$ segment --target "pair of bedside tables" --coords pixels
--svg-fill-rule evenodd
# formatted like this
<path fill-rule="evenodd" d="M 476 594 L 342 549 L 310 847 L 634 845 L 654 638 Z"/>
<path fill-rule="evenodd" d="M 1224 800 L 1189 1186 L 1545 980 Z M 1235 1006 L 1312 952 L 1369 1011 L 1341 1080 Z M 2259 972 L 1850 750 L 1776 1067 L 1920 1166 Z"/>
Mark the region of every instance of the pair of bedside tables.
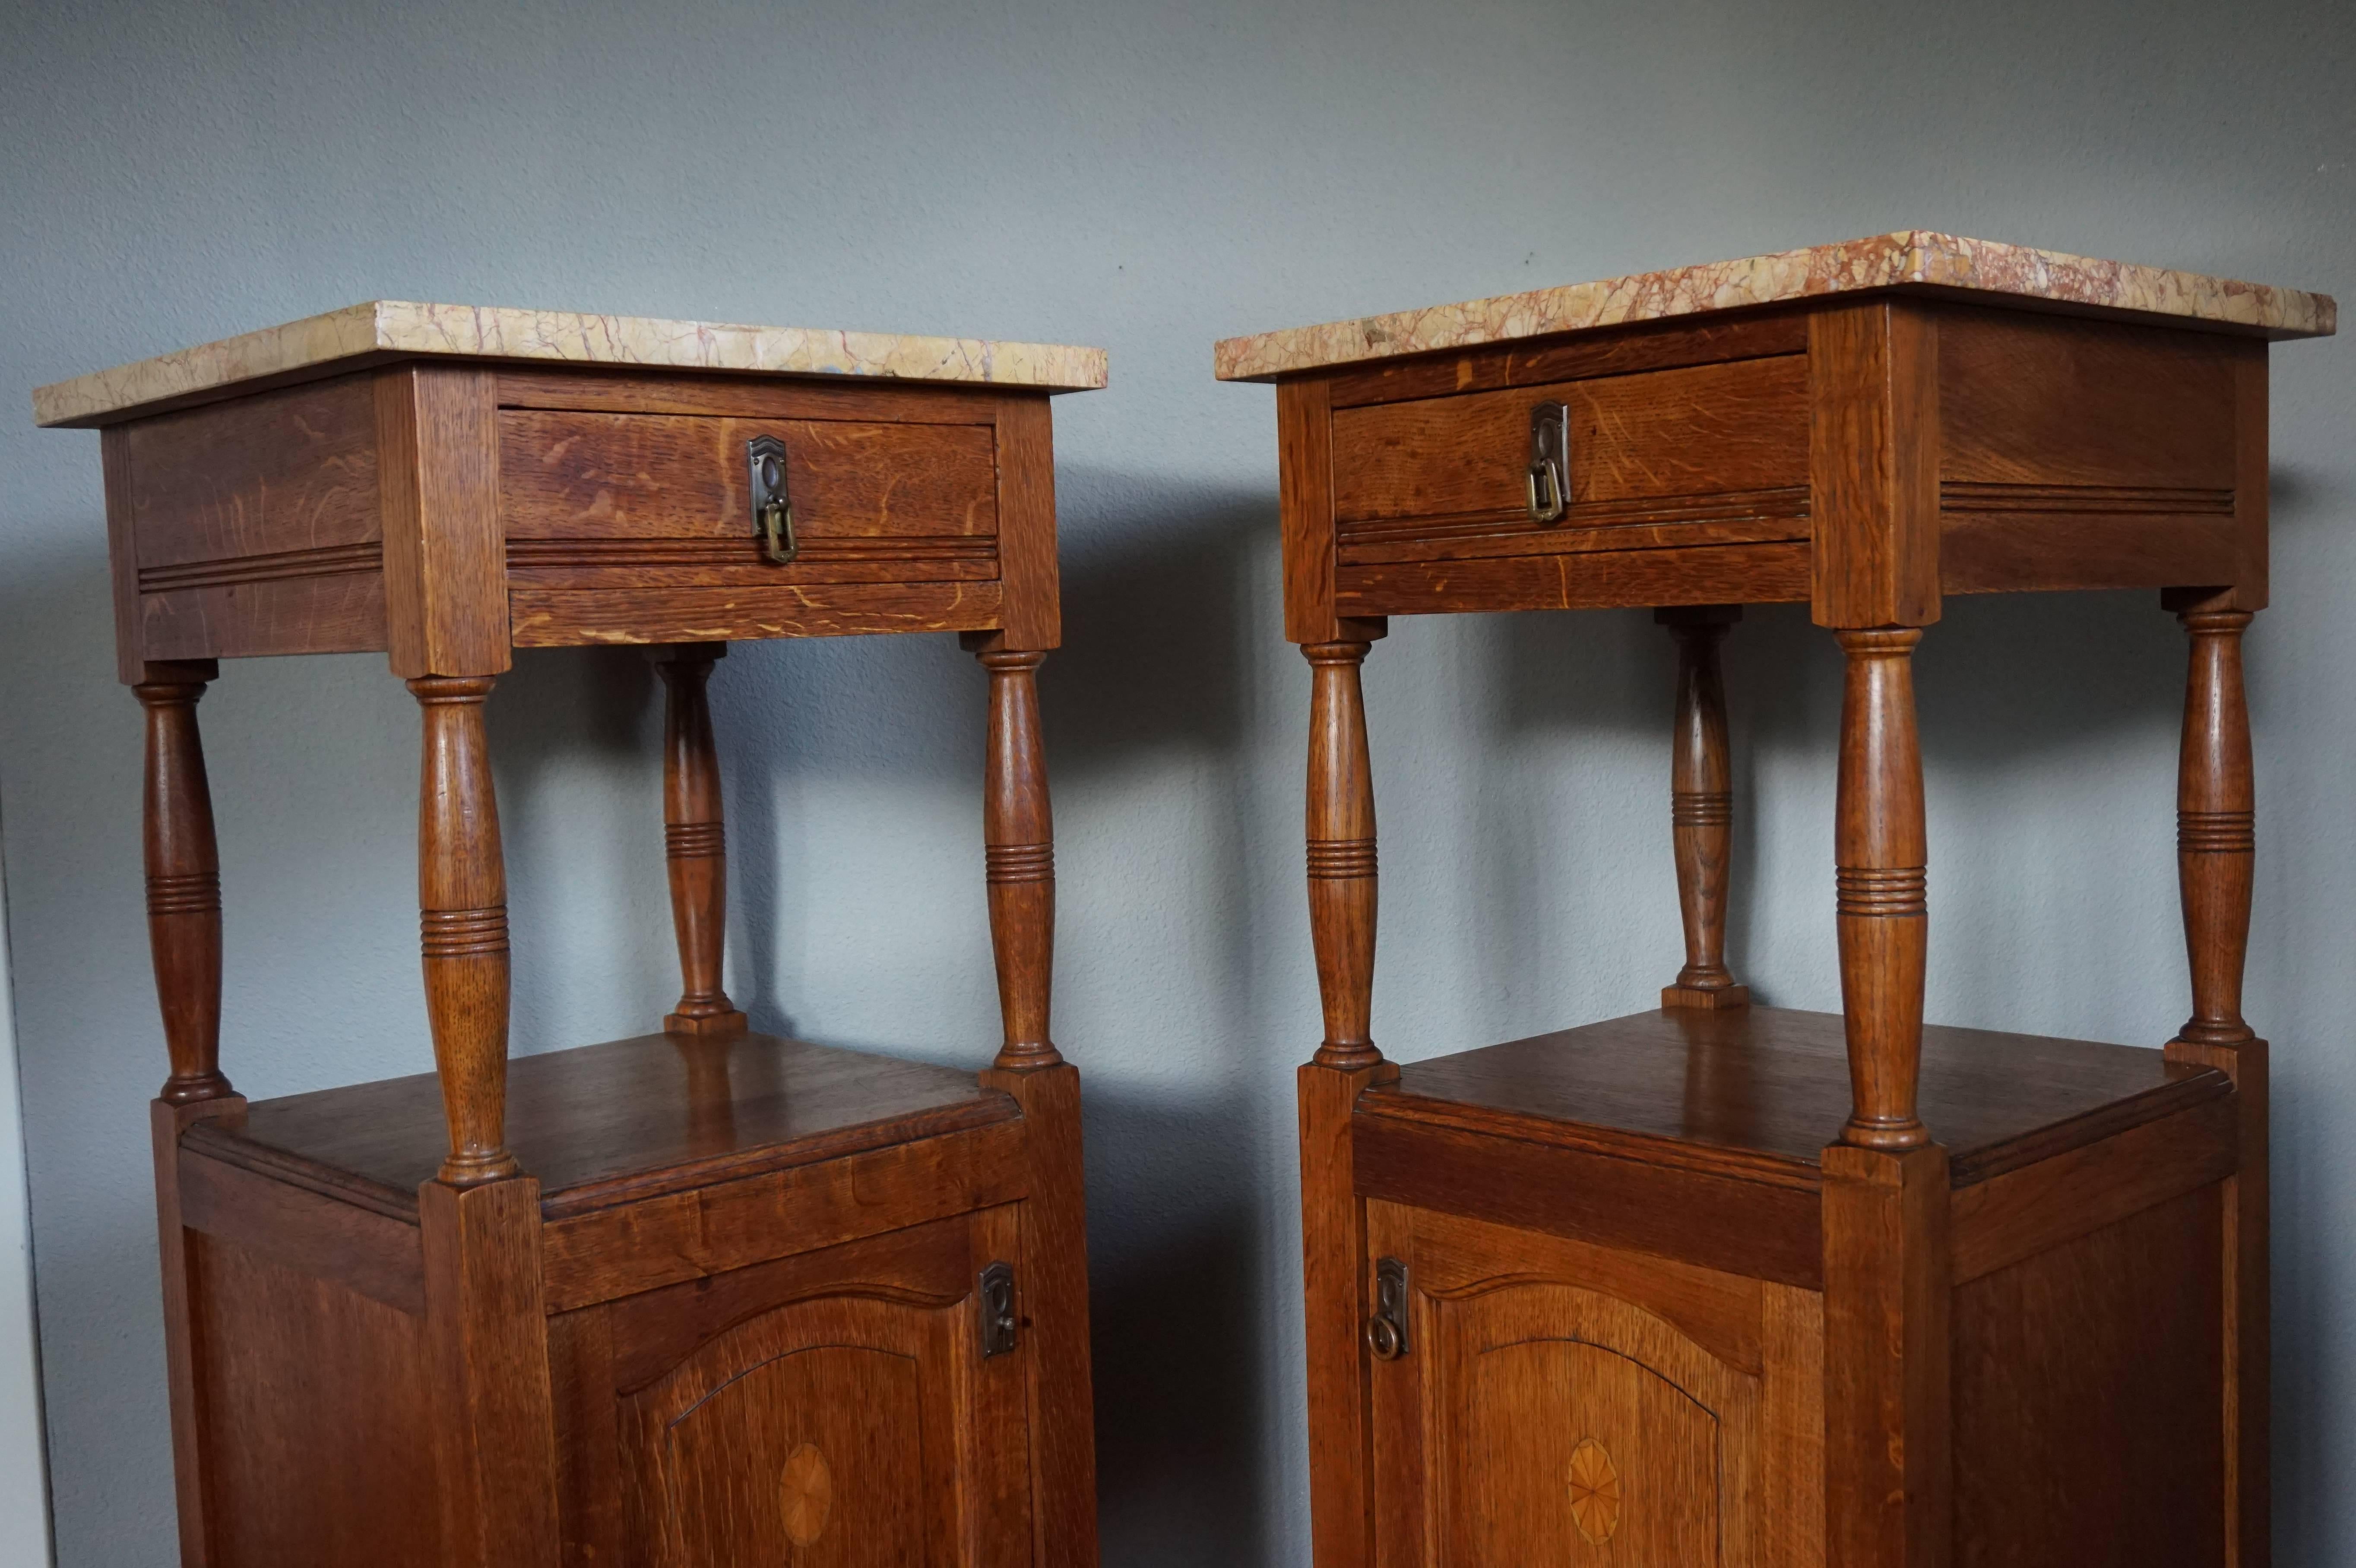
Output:
<path fill-rule="evenodd" d="M 2265 1055 L 2238 1006 L 2250 901 L 2253 788 L 2238 643 L 2265 593 L 2265 341 L 2333 330 L 2326 299 L 1922 233 L 1222 343 L 1221 376 L 1277 381 L 1288 632 L 1312 666 L 1308 884 L 1326 1039 L 1300 1076 L 1314 1542 L 1320 1567 L 2265 1561 Z M 41 390 L 42 423 L 102 426 L 121 668 L 147 712 L 149 919 L 172 1070 L 154 1117 L 184 1559 L 191 1563 L 1079 1563 L 1096 1555 L 1076 1076 L 1048 1037 L 1053 844 L 1033 674 L 1058 635 L 1048 395 L 1104 383 L 1095 350 L 376 304 Z M 1372 1037 L 1376 835 L 1359 667 L 1392 614 L 1651 605 L 1679 644 L 1671 835 L 1687 953 L 1657 1012 L 1399 1068 Z M 1925 1027 L 1925 837 L 1909 658 L 1945 592 L 2156 587 L 2192 636 L 2179 832 L 2194 1016 L 2164 1051 Z M 752 1034 L 720 987 L 725 856 L 705 681 L 730 640 L 954 630 L 989 670 L 983 838 L 1006 1045 L 978 1083 L 956 1072 Z M 194 709 L 221 656 L 382 650 L 422 704 L 421 939 L 438 1074 L 248 1104 L 220 1071 L 220 884 Z M 507 1062 L 505 903 L 482 709 L 514 646 L 644 644 L 666 684 L 665 818 L 684 993 L 660 1034 Z M 1742 603 L 1807 601 L 1847 657 L 1836 853 L 1844 1016 L 1754 1008 L 1724 961 L 1730 800 L 1719 651 Z"/>

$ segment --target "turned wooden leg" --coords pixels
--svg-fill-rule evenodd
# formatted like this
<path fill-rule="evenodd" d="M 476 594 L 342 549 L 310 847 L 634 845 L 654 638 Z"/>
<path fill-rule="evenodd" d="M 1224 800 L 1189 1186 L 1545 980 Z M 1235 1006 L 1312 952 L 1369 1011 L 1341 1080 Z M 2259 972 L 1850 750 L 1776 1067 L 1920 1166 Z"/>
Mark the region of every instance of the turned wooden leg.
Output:
<path fill-rule="evenodd" d="M 726 869 L 723 812 L 715 746 L 706 698 L 706 685 L 716 659 L 725 656 L 725 644 L 689 644 L 660 647 L 649 653 L 665 687 L 665 832 L 671 900 L 683 984 L 683 997 L 663 1025 L 667 1032 L 723 1037 L 744 1032 L 748 1023 L 723 989 L 722 971 L 726 911 Z"/>
<path fill-rule="evenodd" d="M 145 859 L 151 952 L 171 1071 L 159 1097 L 176 1105 L 224 1097 L 235 1093 L 219 1068 L 222 946 L 218 856 L 212 811 L 196 707 L 219 667 L 211 661 L 148 664 L 134 691 L 145 712 Z"/>
<path fill-rule="evenodd" d="M 1001 1070 L 1047 1067 L 1062 1061 L 1049 1031 L 1055 905 L 1052 819 L 1035 678 L 1045 656 L 1041 652 L 983 652 L 977 656 L 989 674 L 990 688 L 985 788 L 985 859 L 991 923 L 1005 1040 L 993 1065 Z"/>
<path fill-rule="evenodd" d="M 2180 753 L 2178 808 L 2178 860 L 2192 993 L 2192 1013 L 2176 1038 L 2197 1044 L 2238 1044 L 2256 1038 L 2242 1014 L 2242 990 L 2251 915 L 2254 850 L 2253 762 L 2241 654 L 2242 636 L 2254 616 L 2247 611 L 2187 612 L 2179 615 L 2190 639 L 2190 660 Z"/>
<path fill-rule="evenodd" d="M 2270 1547 L 2269 1051 L 2242 1016 L 2241 996 L 2251 913 L 2254 849 L 2254 787 L 2240 644 L 2252 613 L 2187 608 L 2179 612 L 2190 641 L 2186 710 L 2179 760 L 2178 857 L 2193 1004 L 2191 1016 L 2166 1049 L 2169 1060 L 2220 1070 L 2233 1078 L 2240 1107 L 2240 1169 L 2225 1184 L 2224 1246 L 2229 1281 L 2226 1307 L 2228 1490 L 2227 1531 L 2233 1560 L 2245 1567 L 2267 1562 Z"/>
<path fill-rule="evenodd" d="M 1837 777 L 1837 929 L 1847 1049 L 1853 1088 L 1853 1111 L 1842 1141 L 1874 1149 L 1908 1149 L 1930 1141 L 1916 1111 L 1926 963 L 1925 828 L 1922 771 L 1910 660 L 1922 634 L 1916 627 L 1839 631 L 1847 663 Z"/>
<path fill-rule="evenodd" d="M 1324 1019 L 1325 1036 L 1313 1059 L 1321 1066 L 1348 1069 L 1370 1066 L 1383 1060 L 1369 1033 L 1378 892 L 1375 814 L 1359 668 L 1372 644 L 1344 642 L 1305 645 L 1302 650 L 1312 667 L 1312 700 L 1307 801 L 1307 867 L 1312 928 Z"/>
<path fill-rule="evenodd" d="M 423 958 L 427 1006 L 452 1150 L 440 1169 L 439 1180 L 453 1186 L 470 1186 L 512 1175 L 519 1168 L 504 1145 L 504 1097 L 509 995 L 509 959 L 502 853 L 482 707 L 495 682 L 490 678 L 426 677 L 407 682 L 423 711 L 420 826 L 420 896 Z"/>
<path fill-rule="evenodd" d="M 1686 952 L 1686 965 L 1661 995 L 1664 1008 L 1730 1008 L 1748 1005 L 1748 988 L 1736 984 L 1723 960 L 1731 844 L 1731 778 L 1719 650 L 1727 630 L 1741 615 L 1740 606 L 1699 606 L 1656 610 L 1655 620 L 1671 630 L 1679 652 L 1672 768 L 1672 832 Z"/>

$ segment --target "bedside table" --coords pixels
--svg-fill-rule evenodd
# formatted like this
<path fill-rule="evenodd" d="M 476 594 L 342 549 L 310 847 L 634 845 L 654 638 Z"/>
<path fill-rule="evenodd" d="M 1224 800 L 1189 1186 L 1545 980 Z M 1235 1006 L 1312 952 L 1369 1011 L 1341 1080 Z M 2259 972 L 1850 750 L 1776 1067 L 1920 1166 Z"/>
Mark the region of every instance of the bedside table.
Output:
<path fill-rule="evenodd" d="M 1919 231 L 1230 341 L 1216 348 L 1220 377 L 1277 382 L 1287 630 L 1313 667 L 1307 874 L 1326 1039 L 1300 1077 L 1313 1531 L 1320 1567 L 1560 1563 L 1900 1565 L 2034 1562 L 2260 1564 L 2267 1559 L 2265 1052 L 2239 1008 L 2251 893 L 2253 788 L 2239 639 L 2266 595 L 2266 341 L 2332 332 L 2336 307 L 2322 297 Z M 1371 1033 L 1377 842 L 1359 667 L 1391 615 L 1651 605 L 1679 643 L 1670 827 L 1687 953 L 1656 1012 L 1398 1067 Z M 2191 970 L 2192 1018 L 2161 1051 L 1924 1027 L 1926 840 L 1910 656 L 1950 592 L 2156 589 L 2191 636 L 2177 843 Z M 1719 649 L 1743 603 L 1806 602 L 1847 658 L 1834 856 L 1844 1015 L 1756 1008 L 1724 960 L 1731 809 Z"/>
<path fill-rule="evenodd" d="M 1059 635 L 1049 394 L 1104 384 L 1100 350 L 377 302 L 37 390 L 40 423 L 101 428 L 120 667 L 147 714 L 146 854 L 151 938 L 172 1070 L 153 1115 L 183 1561 L 191 1564 L 520 1564 L 816 1561 L 966 1565 L 1096 1561 L 1078 1080 L 1049 1039 L 1053 843 L 1034 674 Z M 981 1076 L 755 1034 L 721 987 L 726 854 L 706 682 L 732 640 L 956 632 L 988 670 L 983 850 L 1005 1045 Z M 220 1072 L 220 871 L 195 708 L 223 657 L 384 651 L 423 716 L 419 869 L 423 963 L 437 1073 L 248 1104 Z M 509 944 L 484 707 L 516 647 L 643 645 L 665 683 L 665 838 L 684 991 L 659 1034 L 507 1061 Z"/>

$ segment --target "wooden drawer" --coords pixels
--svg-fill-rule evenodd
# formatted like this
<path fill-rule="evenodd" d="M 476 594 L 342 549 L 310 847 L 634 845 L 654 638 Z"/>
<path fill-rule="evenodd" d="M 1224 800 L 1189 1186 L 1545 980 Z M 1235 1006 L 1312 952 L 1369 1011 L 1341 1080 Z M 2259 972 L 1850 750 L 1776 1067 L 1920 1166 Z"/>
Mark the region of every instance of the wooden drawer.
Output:
<path fill-rule="evenodd" d="M 1805 537 L 1808 475 L 1807 370 L 1804 356 L 1790 355 L 1337 411 L 1333 416 L 1333 476 L 1336 522 L 1344 562 L 1448 559 L 1669 543 Z M 1530 412 L 1540 404 L 1559 401 L 1570 410 L 1571 444 L 1567 516 L 1557 525 L 1535 525 L 1525 504 Z"/>
<path fill-rule="evenodd" d="M 1795 353 L 1335 410 L 1332 420 L 1337 605 L 1347 614 L 1547 607 L 1612 596 L 1628 572 L 1633 554 L 1676 549 L 1699 552 L 1681 562 L 1709 592 L 1713 558 L 1755 569 L 1762 545 L 1788 567 L 1794 596 L 1804 596 L 1809 514 L 1809 385 L 1806 356 Z M 1526 503 L 1532 409 L 1553 401 L 1569 407 L 1570 443 L 1566 516 L 1549 526 L 1534 522 Z M 1661 603 L 1689 600 L 1665 586 L 1655 595 Z"/>
<path fill-rule="evenodd" d="M 894 418 L 877 398 L 824 400 L 790 394 L 755 399 L 709 398 L 645 409 L 504 406 L 498 411 L 499 500 L 515 646 L 708 639 L 885 629 L 965 629 L 991 624 L 1000 605 L 997 432 L 985 403 L 927 399 L 914 419 Z M 765 435 L 782 441 L 799 552 L 789 564 L 766 560 L 754 528 L 747 443 Z"/>
<path fill-rule="evenodd" d="M 500 510 L 512 585 L 569 587 L 984 580 L 997 576 L 994 432 L 988 426 L 714 417 L 508 409 L 499 412 Z M 756 536 L 749 494 L 748 442 L 766 435 L 783 441 L 799 549 L 798 560 L 782 567 L 766 560 Z"/>

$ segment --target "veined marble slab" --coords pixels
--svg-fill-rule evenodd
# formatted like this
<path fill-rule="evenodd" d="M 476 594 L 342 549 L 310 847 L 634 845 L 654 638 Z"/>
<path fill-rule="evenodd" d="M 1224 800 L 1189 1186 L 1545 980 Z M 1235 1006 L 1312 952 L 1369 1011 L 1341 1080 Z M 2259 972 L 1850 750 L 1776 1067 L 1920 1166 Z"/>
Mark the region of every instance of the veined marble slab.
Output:
<path fill-rule="evenodd" d="M 131 410 L 185 400 L 251 380 L 279 378 L 349 360 L 374 362 L 405 357 L 475 357 L 669 368 L 862 377 L 1033 387 L 1056 390 L 1092 389 L 1107 385 L 1107 356 L 1102 348 L 856 332 L 777 327 L 377 300 L 35 389 L 36 422 L 44 426 L 98 423 Z"/>
<path fill-rule="evenodd" d="M 1915 287 L 2046 301 L 2073 309 L 2179 317 L 2270 339 L 2329 335 L 2336 330 L 2336 303 L 2329 296 L 1925 231 L 1909 230 L 1823 246 L 1229 339 L 1215 347 L 1215 371 L 1221 380 L 1267 379 L 1292 372 L 1400 356 L 1798 300 L 1828 293 Z"/>

